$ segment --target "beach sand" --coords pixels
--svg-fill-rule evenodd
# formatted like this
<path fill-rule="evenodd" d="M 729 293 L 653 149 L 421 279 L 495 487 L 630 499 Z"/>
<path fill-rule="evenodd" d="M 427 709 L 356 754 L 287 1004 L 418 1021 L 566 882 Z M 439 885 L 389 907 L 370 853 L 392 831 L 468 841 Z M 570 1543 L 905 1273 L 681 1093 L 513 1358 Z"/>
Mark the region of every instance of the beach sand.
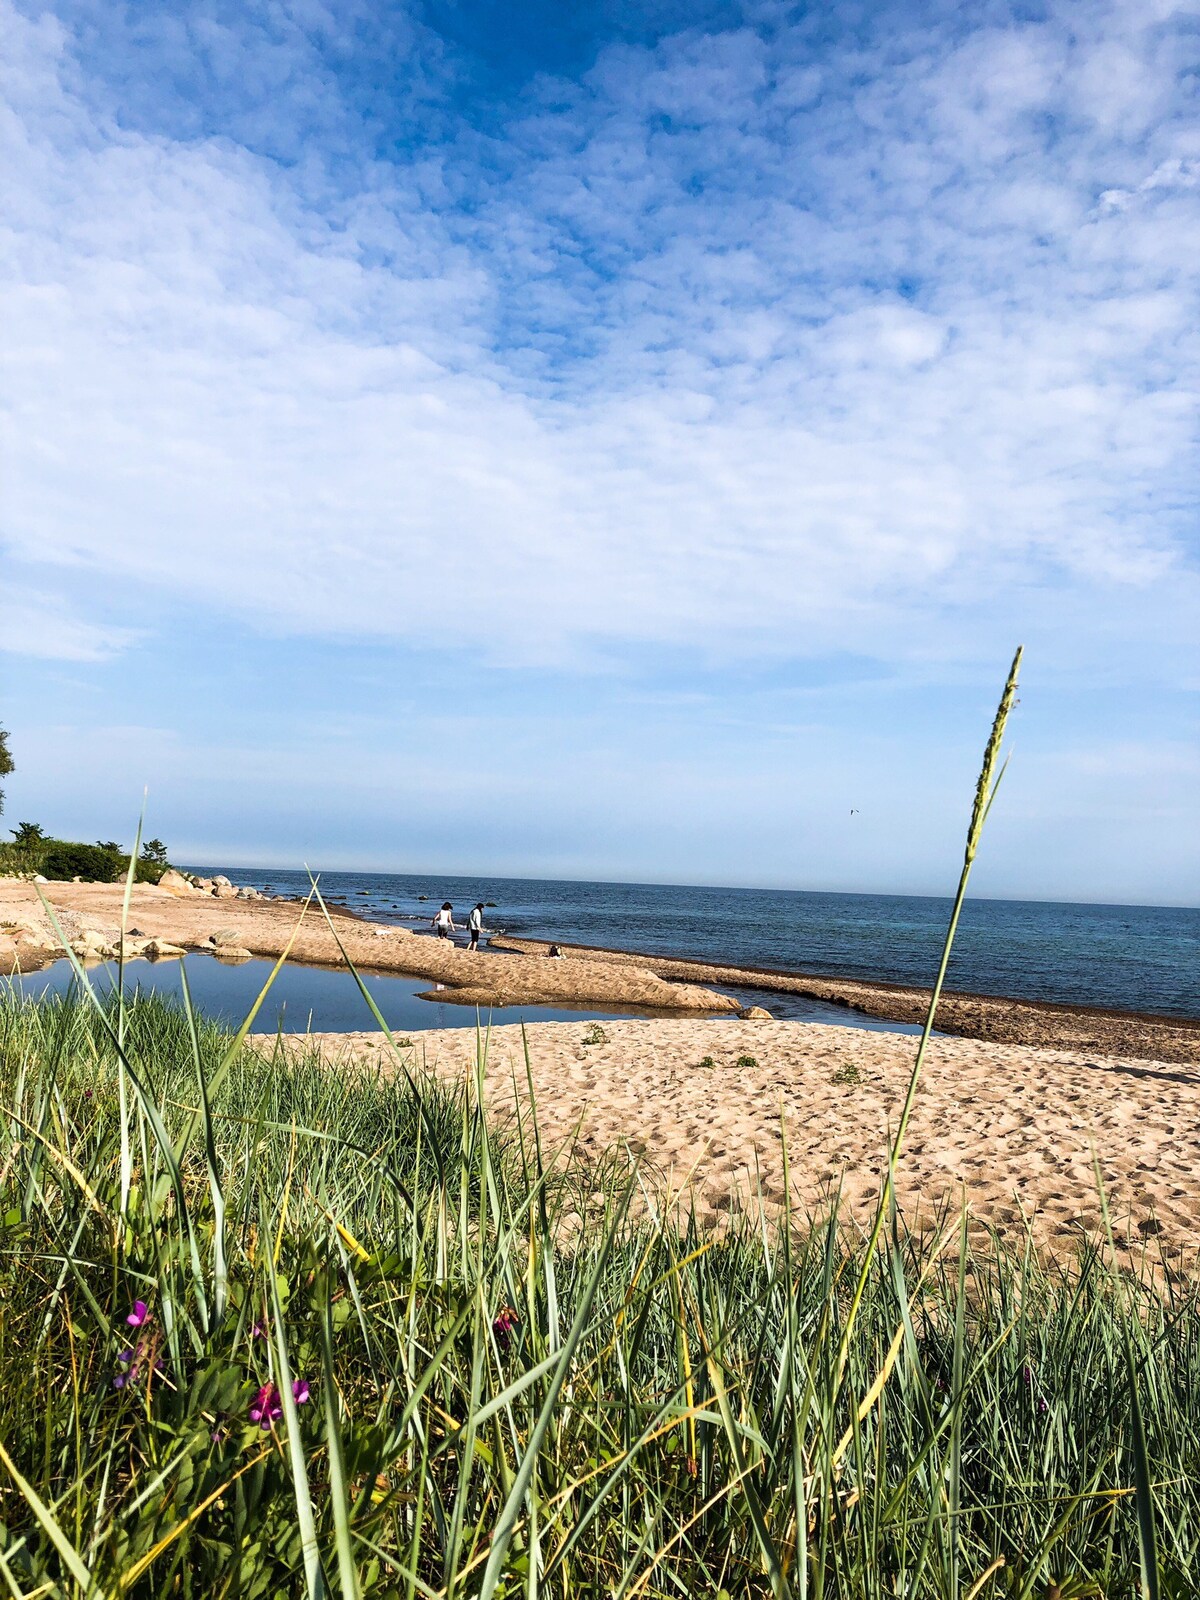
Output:
<path fill-rule="evenodd" d="M 786 1132 L 793 1202 L 802 1215 L 821 1210 L 839 1185 L 846 1219 L 867 1220 L 878 1189 L 889 1134 L 899 1114 L 917 1042 L 912 1037 L 798 1022 L 669 1019 L 604 1023 L 605 1043 L 587 1045 L 588 1023 L 543 1023 L 526 1029 L 542 1141 L 560 1147 L 576 1139 L 585 1158 L 627 1150 L 656 1182 L 691 1188 L 698 1219 L 709 1226 L 761 1194 L 768 1213 L 777 1214 L 784 1199 L 783 1137 Z M 1200 1073 L 1167 1063 L 938 1037 L 932 1041 L 900 1170 L 898 1194 L 908 1228 L 932 1227 L 939 1207 L 966 1199 L 975 1218 L 1019 1246 L 1028 1230 L 1039 1249 L 1065 1254 L 1101 1227 L 1093 1162 L 1095 1148 L 1123 1257 L 1183 1253 L 1191 1266 L 1200 1243 Z M 503 1025 L 491 1032 L 485 1084 L 486 1103 L 501 1122 L 528 1104 L 521 1029 Z M 477 1041 L 473 1028 L 418 1033 L 403 1054 L 410 1067 L 461 1081 L 474 1071 Z M 351 1060 L 395 1070 L 395 1060 L 381 1034 L 312 1035 L 331 1064 Z"/>

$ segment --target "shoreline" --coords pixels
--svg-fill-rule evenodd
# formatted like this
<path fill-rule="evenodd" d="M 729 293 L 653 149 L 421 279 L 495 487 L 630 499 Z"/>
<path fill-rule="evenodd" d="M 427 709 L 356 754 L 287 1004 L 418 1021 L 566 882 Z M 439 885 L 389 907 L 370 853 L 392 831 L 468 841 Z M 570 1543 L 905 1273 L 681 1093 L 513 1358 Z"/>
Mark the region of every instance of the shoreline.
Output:
<path fill-rule="evenodd" d="M 886 1021 L 922 1025 L 931 993 L 928 987 L 808 974 L 562 943 L 563 960 L 547 960 L 549 942 L 496 934 L 478 954 L 396 924 L 371 922 L 356 908 L 326 907 L 351 960 L 365 972 L 423 978 L 446 986 L 436 994 L 439 1001 L 467 1006 L 564 1005 L 662 1016 L 737 1017 L 744 1003 L 720 991 L 722 985 L 803 996 Z M 939 1002 L 937 1032 L 999 1044 L 1080 1051 L 1182 1064 L 1200 1064 L 1200 1019 L 1174 1018 L 1059 1002 L 944 991 Z M 343 954 L 321 911 L 292 897 L 218 900 L 206 894 L 135 884 L 130 904 L 130 928 L 181 950 L 237 952 L 276 959 L 288 948 L 295 964 L 332 968 L 345 966 Z M 38 886 L 55 909 L 69 940 L 94 932 L 114 946 L 119 940 L 124 885 L 2 881 L 0 885 L 0 974 L 35 971 L 65 954 L 37 899 Z M 754 1022 L 774 1021 L 766 1012 Z"/>
<path fill-rule="evenodd" d="M 1075 1050 L 1094 1050 L 1110 1056 L 1148 1058 L 1184 1064 L 1200 1063 L 1200 1020 L 1057 1002 L 942 990 L 935 1024 L 938 1032 L 992 1043 Z M 731 964 L 562 944 L 563 953 L 580 953 L 597 962 L 641 964 L 661 977 L 691 982 L 722 983 L 769 992 L 797 994 L 885 1020 L 923 1024 L 928 1008 L 931 988 L 883 981 L 833 977 L 735 966 Z M 492 947 L 536 956 L 548 949 L 547 941 L 500 936 Z"/>
<path fill-rule="evenodd" d="M 670 982 L 634 963 L 613 964 L 586 959 L 533 961 L 522 955 L 485 950 L 474 954 L 447 941 L 421 937 L 404 928 L 370 922 L 347 908 L 329 908 L 329 923 L 319 908 L 287 899 L 214 898 L 207 894 L 135 884 L 131 896 L 127 936 L 160 941 L 167 956 L 196 951 L 238 960 L 253 956 L 277 959 L 286 953 L 295 964 L 344 968 L 347 956 L 362 972 L 423 978 L 447 987 L 437 998 L 467 1005 L 568 1005 L 613 1011 L 629 1008 L 665 1015 L 733 1016 L 742 1009 L 738 1001 L 704 987 Z M 36 971 L 66 953 L 37 896 L 38 887 L 51 905 L 74 952 L 83 959 L 103 959 L 121 943 L 123 884 L 30 883 L 9 879 L 0 883 L 0 974 Z"/>

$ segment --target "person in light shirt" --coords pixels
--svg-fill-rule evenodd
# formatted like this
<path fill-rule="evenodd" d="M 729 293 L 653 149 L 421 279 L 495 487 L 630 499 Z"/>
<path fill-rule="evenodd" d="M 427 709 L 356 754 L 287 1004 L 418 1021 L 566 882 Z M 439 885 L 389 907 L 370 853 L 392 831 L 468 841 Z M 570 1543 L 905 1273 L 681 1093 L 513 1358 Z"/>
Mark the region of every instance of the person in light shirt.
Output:
<path fill-rule="evenodd" d="M 483 921 L 484 903 L 477 903 L 470 913 L 468 921 L 469 941 L 469 950 L 474 951 L 478 950 Z"/>
<path fill-rule="evenodd" d="M 449 939 L 456 930 L 456 926 L 453 920 L 453 908 L 451 902 L 445 902 L 432 920 L 433 931 L 437 937 Z"/>

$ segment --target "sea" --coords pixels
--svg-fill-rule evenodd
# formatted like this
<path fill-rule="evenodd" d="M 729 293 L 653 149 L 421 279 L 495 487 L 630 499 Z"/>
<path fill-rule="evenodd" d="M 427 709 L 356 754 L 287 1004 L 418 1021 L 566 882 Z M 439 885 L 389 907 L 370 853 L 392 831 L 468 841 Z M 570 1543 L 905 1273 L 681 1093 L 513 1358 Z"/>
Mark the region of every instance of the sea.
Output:
<path fill-rule="evenodd" d="M 321 873 L 319 890 L 328 903 L 426 934 L 435 909 L 449 899 L 461 924 L 474 903 L 485 902 L 484 939 L 501 934 L 736 965 L 761 970 L 927 985 L 935 975 L 951 905 L 946 898 L 361 872 Z M 976 899 L 964 905 L 947 987 L 966 992 L 1126 1010 L 1170 1017 L 1200 1018 L 1200 909 Z M 290 965 L 278 976 L 253 1028 L 255 1032 L 374 1029 L 377 1025 L 349 972 Z M 475 1012 L 442 998 L 430 980 L 372 973 L 365 980 L 388 1026 L 402 1033 L 475 1024 Z M 232 965 L 195 952 L 185 958 L 191 992 L 199 1010 L 235 1026 L 253 1005 L 272 967 L 259 959 Z M 780 1018 L 911 1034 L 912 1025 L 865 1015 L 802 996 L 721 984 L 721 989 Z M 302 871 L 206 866 L 203 870 L 284 898 L 307 894 L 310 880 Z M 495 1023 L 573 1020 L 601 1022 L 631 1012 L 513 1005 L 490 1014 Z M 179 961 L 127 967 L 125 985 L 179 999 Z M 18 981 L 25 994 L 63 993 L 76 981 L 68 961 Z M 116 968 L 100 966 L 89 978 L 101 991 L 116 981 Z"/>
<path fill-rule="evenodd" d="M 329 901 L 375 920 L 424 929 L 443 900 L 454 904 L 456 920 L 464 924 L 471 905 L 485 902 L 485 932 L 730 964 L 755 969 L 928 985 L 935 975 L 951 906 L 949 898 L 454 876 L 334 872 L 319 874 L 320 893 Z M 967 899 L 961 919 L 946 986 L 959 991 L 1193 1018 L 1200 1017 L 1200 908 Z M 309 888 L 307 873 L 213 866 L 237 883 L 284 895 L 303 895 Z"/>

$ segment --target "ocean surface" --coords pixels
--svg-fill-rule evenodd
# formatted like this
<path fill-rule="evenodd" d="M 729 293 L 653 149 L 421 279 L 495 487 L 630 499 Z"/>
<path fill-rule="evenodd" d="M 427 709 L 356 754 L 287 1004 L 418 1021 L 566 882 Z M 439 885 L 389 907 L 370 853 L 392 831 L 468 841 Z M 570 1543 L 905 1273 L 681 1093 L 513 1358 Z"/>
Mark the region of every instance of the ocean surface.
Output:
<path fill-rule="evenodd" d="M 485 932 L 716 961 L 764 969 L 903 983 L 929 984 L 935 974 L 950 907 L 948 898 L 371 873 L 323 873 L 319 881 L 325 898 L 376 920 L 425 929 L 437 906 L 448 898 L 462 924 L 475 901 L 487 901 Z M 1168 1016 L 1200 1017 L 1200 909 L 975 899 L 964 906 L 947 986 L 966 992 L 1114 1008 Z M 232 881 L 289 896 L 308 891 L 306 873 L 212 866 L 205 872 L 224 871 Z M 776 995 L 767 1003 L 777 1015 L 793 1015 Z"/>

